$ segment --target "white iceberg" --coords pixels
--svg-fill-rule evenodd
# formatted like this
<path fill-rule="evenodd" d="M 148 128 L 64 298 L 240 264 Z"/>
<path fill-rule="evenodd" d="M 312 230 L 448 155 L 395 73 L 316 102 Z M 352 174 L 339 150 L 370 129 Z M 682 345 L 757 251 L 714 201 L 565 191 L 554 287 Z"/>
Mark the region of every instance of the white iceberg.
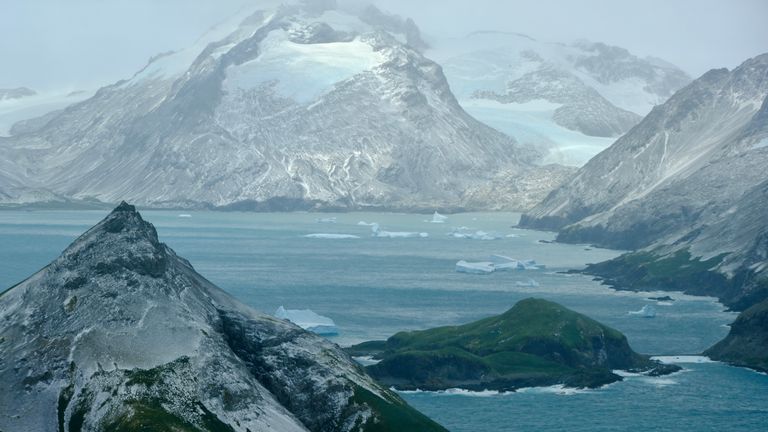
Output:
<path fill-rule="evenodd" d="M 281 305 L 275 312 L 275 317 L 289 321 L 304 329 L 320 335 L 335 335 L 339 334 L 338 328 L 332 319 L 318 314 L 313 311 L 308 309 L 300 310 L 294 310 L 286 309 Z"/>
<path fill-rule="evenodd" d="M 306 238 L 323 239 L 359 239 L 360 237 L 356 235 L 348 234 L 321 233 L 314 233 L 303 236 Z"/>
<path fill-rule="evenodd" d="M 630 311 L 629 313 L 630 315 L 634 315 L 641 316 L 645 318 L 654 318 L 656 315 L 656 311 L 654 307 L 650 305 L 644 305 L 640 310 L 636 311 Z"/>
<path fill-rule="evenodd" d="M 359 226 L 373 226 L 378 224 L 376 222 L 372 222 L 360 221 L 356 224 Z"/>
<path fill-rule="evenodd" d="M 431 220 L 430 223 L 445 223 L 448 218 L 447 216 L 439 214 L 437 211 L 435 211 Z"/>
<path fill-rule="evenodd" d="M 494 263 L 497 270 L 536 270 L 544 268 L 546 266 L 536 263 L 536 260 L 518 260 L 507 256 L 494 254 L 490 256 L 489 260 Z"/>
<path fill-rule="evenodd" d="M 331 223 L 335 224 L 337 222 L 337 218 L 335 217 L 326 217 L 324 218 L 318 218 L 316 219 L 316 223 Z"/>
<path fill-rule="evenodd" d="M 495 240 L 500 239 L 504 236 L 496 233 L 491 233 L 480 230 L 474 231 L 474 232 L 459 228 L 460 229 L 455 229 L 447 235 L 456 238 L 478 240 Z"/>
<path fill-rule="evenodd" d="M 183 218 L 190 218 L 193 216 L 190 214 L 183 213 L 181 214 L 180 214 L 176 217 Z"/>
<path fill-rule="evenodd" d="M 491 273 L 495 271 L 495 265 L 491 262 L 469 262 L 463 260 L 456 262 L 455 269 L 456 272 L 472 274 L 487 274 Z"/>
<path fill-rule="evenodd" d="M 379 224 L 376 223 L 371 226 L 372 232 L 372 237 L 387 238 L 415 238 L 419 237 L 423 238 L 428 237 L 428 233 L 422 232 L 397 232 L 385 231 L 381 230 Z"/>
<path fill-rule="evenodd" d="M 515 285 L 519 287 L 539 287 L 540 285 L 538 282 L 530 278 L 526 281 L 519 281 L 515 282 Z"/>

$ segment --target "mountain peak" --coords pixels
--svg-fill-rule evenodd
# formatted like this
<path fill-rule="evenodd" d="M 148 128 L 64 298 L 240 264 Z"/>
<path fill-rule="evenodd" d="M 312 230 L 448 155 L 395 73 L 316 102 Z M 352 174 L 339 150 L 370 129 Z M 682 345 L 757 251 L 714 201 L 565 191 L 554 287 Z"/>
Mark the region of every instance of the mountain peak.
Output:
<path fill-rule="evenodd" d="M 342 432 L 384 430 L 442 431 L 446 430 L 410 407 L 394 393 L 376 384 L 337 345 L 288 323 L 256 312 L 209 282 L 167 246 L 158 242 L 155 230 L 130 204 L 123 202 L 98 224 L 75 241 L 57 260 L 0 296 L 0 341 L 14 341 L 0 344 L 0 408 L 14 416 L 0 415 L 0 429 L 52 432 L 59 430 L 245 430 L 297 432 L 335 430 Z"/>
<path fill-rule="evenodd" d="M 169 250 L 158 238 L 156 230 L 152 224 L 144 220 L 134 206 L 123 201 L 99 223 L 73 242 L 58 260 L 59 264 L 63 265 L 67 268 L 89 268 L 97 274 L 108 272 L 132 272 L 153 277 L 160 277 L 166 271 L 169 261 Z"/>

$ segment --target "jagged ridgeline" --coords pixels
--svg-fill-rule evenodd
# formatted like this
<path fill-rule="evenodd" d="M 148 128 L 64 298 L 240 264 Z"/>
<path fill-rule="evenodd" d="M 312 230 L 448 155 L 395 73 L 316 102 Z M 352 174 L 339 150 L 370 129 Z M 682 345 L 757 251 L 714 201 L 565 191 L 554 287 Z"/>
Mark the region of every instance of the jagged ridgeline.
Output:
<path fill-rule="evenodd" d="M 350 357 L 334 344 L 284 321 L 257 312 L 238 302 L 197 273 L 189 263 L 159 241 L 155 229 L 130 205 L 124 203 L 74 242 L 51 264 L 0 295 L 0 431 L 125 431 L 148 430 L 203 431 L 441 431 L 445 429 L 407 405 L 398 395 L 374 382 Z"/>
<path fill-rule="evenodd" d="M 150 207 L 188 207 L 251 210 L 289 210 L 323 208 L 431 209 L 436 208 L 531 208 L 571 170 L 553 165 L 542 171 L 537 165 L 541 154 L 469 116 L 456 101 L 440 66 L 422 54 L 423 43 L 414 22 L 368 7 L 336 6 L 334 2 L 265 2 L 206 33 L 193 47 L 155 57 L 132 78 L 101 88 L 93 97 L 39 121 L 29 122 L 9 138 L 0 138 L 0 202 L 11 203 L 59 200 L 117 202 L 122 199 Z"/>

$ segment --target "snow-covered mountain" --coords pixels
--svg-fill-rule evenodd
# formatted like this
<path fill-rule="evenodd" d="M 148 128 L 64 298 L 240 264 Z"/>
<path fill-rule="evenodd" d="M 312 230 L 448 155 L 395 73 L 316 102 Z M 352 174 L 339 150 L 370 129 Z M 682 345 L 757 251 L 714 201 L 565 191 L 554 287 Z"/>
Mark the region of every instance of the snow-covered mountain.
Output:
<path fill-rule="evenodd" d="M 0 295 L 0 431 L 196 430 L 201 431 L 360 431 L 372 430 L 439 431 L 445 430 L 410 407 L 394 393 L 378 385 L 337 346 L 286 321 L 258 313 L 229 296 L 195 272 L 191 265 L 158 240 L 154 227 L 142 219 L 133 206 L 124 203 L 79 238 L 49 265 Z"/>
<path fill-rule="evenodd" d="M 747 279 L 734 282 L 738 287 L 725 298 L 747 294 L 751 286 L 768 277 L 768 220 L 766 208 L 768 189 L 768 53 L 748 60 L 732 71 L 725 69 L 711 70 L 670 98 L 668 102 L 655 108 L 641 123 L 580 169 L 575 176 L 520 220 L 523 226 L 560 230 L 558 240 L 570 242 L 590 242 L 622 249 L 644 249 L 661 258 L 687 252 L 696 261 L 711 262 L 712 269 L 731 278 L 735 276 Z"/>
<path fill-rule="evenodd" d="M 188 49 L 155 57 L 132 78 L 98 90 L 94 97 L 72 106 L 39 123 L 28 122 L 9 138 L 0 138 L 0 173 L 26 188 L 43 189 L 68 198 L 116 202 L 124 198 L 146 206 L 196 206 L 281 209 L 323 207 L 462 208 L 479 197 L 489 197 L 480 208 L 524 208 L 520 203 L 532 204 L 546 195 L 550 187 L 531 180 L 542 177 L 536 164 L 541 154 L 472 118 L 457 104 L 439 65 L 419 53 L 425 46 L 413 22 L 366 7 L 337 8 L 334 2 L 313 2 L 268 7 L 219 25 Z M 511 177 L 521 186 L 510 197 L 496 193 L 491 184 L 500 177 Z M 568 170 L 549 167 L 559 179 Z M 22 196 L 22 192 L 5 191 L 6 196 Z"/>
<path fill-rule="evenodd" d="M 24 87 L 15 89 L 6 90 L 0 89 L 0 137 L 22 133 L 27 126 L 39 126 L 55 115 L 57 111 L 87 98 L 94 94 L 90 91 L 73 91 L 67 90 L 51 92 L 37 92 Z"/>
<path fill-rule="evenodd" d="M 548 152 L 547 161 L 580 166 L 640 121 L 654 106 L 663 102 L 677 90 L 690 82 L 690 78 L 675 66 L 654 58 L 639 58 L 622 48 L 583 41 L 571 44 L 547 43 L 522 34 L 495 32 L 477 32 L 458 40 L 443 41 L 427 52 L 443 66 L 452 89 L 465 109 L 478 119 L 514 137 L 521 143 L 533 145 Z"/>

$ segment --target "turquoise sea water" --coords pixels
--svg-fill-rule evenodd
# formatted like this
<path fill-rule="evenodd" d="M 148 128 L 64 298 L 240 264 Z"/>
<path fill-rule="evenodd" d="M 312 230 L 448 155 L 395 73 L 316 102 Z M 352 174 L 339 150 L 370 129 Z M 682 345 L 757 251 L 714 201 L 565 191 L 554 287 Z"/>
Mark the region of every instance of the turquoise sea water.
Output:
<path fill-rule="evenodd" d="M 623 331 L 636 351 L 656 355 L 697 354 L 723 337 L 736 314 L 727 312 L 713 299 L 671 294 L 677 301 L 665 305 L 650 301 L 646 297 L 668 294 L 616 292 L 581 275 L 566 275 L 559 272 L 614 257 L 620 252 L 575 245 L 547 244 L 537 240 L 552 240 L 552 233 L 512 229 L 518 215 L 501 213 L 452 214 L 444 225 L 426 222 L 432 217 L 421 215 L 366 213 L 325 214 L 291 213 L 270 214 L 190 212 L 191 217 L 179 217 L 179 212 L 145 211 L 141 214 L 156 226 L 160 237 L 206 277 L 252 307 L 271 314 L 281 305 L 291 309 L 310 309 L 334 319 L 342 334 L 331 339 L 342 345 L 387 337 L 398 331 L 464 323 L 505 311 L 520 299 L 533 296 L 553 300 Z M 632 377 L 599 390 L 569 391 L 555 388 L 531 389 L 512 394 L 458 393 L 403 393 L 408 402 L 454 431 L 553 430 L 765 430 L 768 424 L 768 376 L 718 363 L 684 363 L 684 372 L 661 378 Z M 0 211 L 0 290 L 15 284 L 55 258 L 72 240 L 107 214 L 102 211 Z M 501 254 L 522 259 L 534 259 L 548 267 L 542 270 L 474 275 L 455 273 L 454 266 L 459 259 L 483 261 L 490 254 Z M 385 230 L 427 232 L 429 238 L 370 238 L 370 227 L 358 225 L 359 221 L 378 222 Z M 497 233 L 504 238 L 496 240 L 457 239 L 446 235 L 456 226 Z M 653 320 L 627 314 L 647 304 L 653 304 L 658 314 Z M 303 236 L 318 233 L 355 234 L 359 239 L 318 239 Z M 515 282 L 527 282 L 529 278 L 538 282 L 538 287 L 520 287 Z M 318 223 L 317 218 L 336 217 L 336 223 Z"/>

